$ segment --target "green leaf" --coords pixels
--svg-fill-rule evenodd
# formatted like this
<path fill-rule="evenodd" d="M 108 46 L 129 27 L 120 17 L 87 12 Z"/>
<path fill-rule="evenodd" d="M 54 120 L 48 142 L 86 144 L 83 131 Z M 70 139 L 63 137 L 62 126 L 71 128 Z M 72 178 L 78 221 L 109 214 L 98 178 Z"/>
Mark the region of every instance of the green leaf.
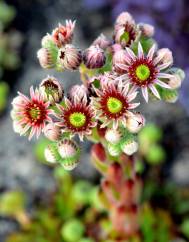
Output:
<path fill-rule="evenodd" d="M 0 215 L 7 216 L 12 216 L 14 217 L 18 214 L 24 210 L 26 201 L 25 202 L 25 197 L 23 192 L 19 191 L 10 191 L 3 193 L 0 197 Z"/>

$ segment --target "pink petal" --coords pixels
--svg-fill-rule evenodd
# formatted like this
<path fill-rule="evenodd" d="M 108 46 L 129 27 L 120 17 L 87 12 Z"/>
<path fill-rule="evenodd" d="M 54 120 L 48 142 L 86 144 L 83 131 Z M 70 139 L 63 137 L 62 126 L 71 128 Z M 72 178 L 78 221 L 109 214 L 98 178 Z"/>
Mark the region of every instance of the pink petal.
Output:
<path fill-rule="evenodd" d="M 153 44 L 153 45 L 150 49 L 147 55 L 147 58 L 152 59 L 153 59 L 154 54 L 156 49 L 156 44 Z"/>
<path fill-rule="evenodd" d="M 161 99 L 161 98 L 155 86 L 153 85 L 149 85 L 149 87 L 153 94 L 159 99 Z"/>
<path fill-rule="evenodd" d="M 141 58 L 144 56 L 143 49 L 141 43 L 139 41 L 138 46 L 138 57 Z"/>
<path fill-rule="evenodd" d="M 142 93 L 144 98 L 147 103 L 148 103 L 149 95 L 148 96 L 148 91 L 147 87 L 143 87 L 142 89 Z"/>
<path fill-rule="evenodd" d="M 156 84 L 164 88 L 171 89 L 171 87 L 167 84 L 166 83 L 161 81 L 158 79 L 155 81 Z"/>

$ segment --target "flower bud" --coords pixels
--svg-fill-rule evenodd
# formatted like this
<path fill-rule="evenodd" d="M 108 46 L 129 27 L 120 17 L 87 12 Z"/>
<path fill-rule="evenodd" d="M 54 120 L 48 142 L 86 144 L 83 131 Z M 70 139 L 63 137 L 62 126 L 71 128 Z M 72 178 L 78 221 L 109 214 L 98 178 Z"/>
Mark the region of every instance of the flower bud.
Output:
<path fill-rule="evenodd" d="M 135 24 L 135 22 L 132 16 L 127 12 L 122 12 L 117 18 L 115 23 L 117 24 L 115 25 L 125 25 L 126 23 Z"/>
<path fill-rule="evenodd" d="M 62 100 L 64 92 L 62 86 L 58 80 L 52 76 L 49 76 L 43 80 L 42 81 L 40 84 L 39 89 L 40 92 L 44 98 L 44 99 L 48 101 L 53 105 L 56 103 L 58 103 Z"/>
<path fill-rule="evenodd" d="M 126 126 L 129 131 L 129 132 L 134 133 L 138 133 L 145 124 L 145 120 L 144 116 L 139 113 L 134 114 L 133 116 L 129 116 L 127 119 L 126 124 Z"/>
<path fill-rule="evenodd" d="M 179 75 L 178 74 L 174 74 L 171 78 L 169 78 L 168 84 L 171 88 L 172 89 L 176 89 L 180 87 L 182 82 L 182 81 Z"/>
<path fill-rule="evenodd" d="M 37 56 L 39 60 L 39 62 L 42 68 L 49 69 L 54 67 L 56 63 L 57 52 L 49 48 L 41 48 L 39 51 L 38 49 Z"/>
<path fill-rule="evenodd" d="M 52 141 L 56 141 L 60 139 L 61 135 L 61 131 L 60 127 L 56 126 L 55 123 L 48 123 L 45 127 L 43 133 L 44 131 L 44 134 L 48 139 Z"/>
<path fill-rule="evenodd" d="M 108 40 L 104 34 L 101 34 L 98 38 L 97 36 L 97 40 L 96 38 L 95 41 L 91 44 L 95 46 L 98 45 L 101 49 L 105 49 L 111 45 L 111 41 Z"/>
<path fill-rule="evenodd" d="M 106 133 L 105 134 L 105 139 L 112 144 L 116 144 L 119 143 L 119 142 L 121 138 L 121 134 L 119 130 L 111 129 L 107 129 Z"/>
<path fill-rule="evenodd" d="M 121 65 L 125 65 L 128 64 L 127 59 L 128 61 L 127 57 L 127 53 L 126 50 L 122 49 L 121 49 L 117 51 L 113 54 L 112 62 L 114 71 L 120 74 L 124 74 L 126 72 L 125 69 L 121 68 Z"/>
<path fill-rule="evenodd" d="M 77 98 L 79 99 L 85 97 L 83 96 L 87 96 L 87 92 L 88 92 L 87 88 L 83 85 L 73 85 L 69 91 L 68 96 L 71 100 L 75 100 L 73 99 Z"/>
<path fill-rule="evenodd" d="M 159 49 L 157 52 L 157 58 L 161 58 L 161 61 L 164 63 L 170 62 L 170 65 L 173 64 L 173 56 L 171 50 L 170 50 L 167 48 L 161 48 L 163 49 Z"/>
<path fill-rule="evenodd" d="M 175 103 L 178 99 L 178 91 L 176 90 L 166 89 L 162 89 L 161 94 L 162 99 L 167 102 L 170 103 Z"/>
<path fill-rule="evenodd" d="M 91 69 L 100 68 L 104 66 L 106 59 L 104 51 L 98 46 L 96 46 L 92 45 L 92 46 L 85 50 L 83 58 L 84 64 L 85 64 L 87 68 Z"/>
<path fill-rule="evenodd" d="M 49 44 L 53 42 L 53 39 L 51 35 L 49 34 L 47 34 L 42 38 L 41 43 L 42 47 L 47 48 L 45 47 L 49 46 Z"/>
<path fill-rule="evenodd" d="M 73 22 L 70 20 L 66 20 L 66 26 L 64 26 L 60 24 L 59 25 L 55 30 L 53 30 L 52 34 L 53 40 L 59 48 L 66 44 L 72 43 L 71 42 L 73 37 L 73 33 L 75 26 L 75 21 Z"/>
<path fill-rule="evenodd" d="M 129 137 L 128 139 L 122 142 L 121 147 L 122 151 L 126 154 L 130 156 L 131 155 L 135 153 L 138 149 L 138 144 L 134 139 L 133 137 Z"/>
<path fill-rule="evenodd" d="M 67 170 L 71 170 L 75 168 L 77 165 L 79 161 L 78 159 L 79 159 L 80 150 L 76 143 L 73 141 L 68 139 L 64 139 L 58 143 L 58 151 L 60 155 L 63 158 L 60 161 L 61 165 Z"/>
<path fill-rule="evenodd" d="M 154 34 L 154 27 L 152 25 L 148 24 L 141 23 L 140 25 L 139 23 L 139 28 L 141 31 L 143 36 L 144 35 L 145 37 L 149 37 L 149 38 L 153 36 Z"/>
<path fill-rule="evenodd" d="M 59 50 L 58 56 L 58 60 L 59 64 L 62 68 L 62 69 L 75 70 L 79 67 L 82 61 L 82 53 L 79 49 L 74 46 L 70 44 L 67 44 Z"/>
<path fill-rule="evenodd" d="M 111 156 L 119 156 L 121 154 L 121 150 L 119 145 L 118 144 L 114 144 L 108 143 L 108 152 L 109 152 Z"/>
<path fill-rule="evenodd" d="M 59 162 L 59 161 L 61 158 L 59 152 L 58 154 L 57 144 L 55 143 L 51 143 L 53 144 L 49 144 L 45 149 L 44 155 L 45 155 L 46 160 L 50 163 L 55 163 Z"/>

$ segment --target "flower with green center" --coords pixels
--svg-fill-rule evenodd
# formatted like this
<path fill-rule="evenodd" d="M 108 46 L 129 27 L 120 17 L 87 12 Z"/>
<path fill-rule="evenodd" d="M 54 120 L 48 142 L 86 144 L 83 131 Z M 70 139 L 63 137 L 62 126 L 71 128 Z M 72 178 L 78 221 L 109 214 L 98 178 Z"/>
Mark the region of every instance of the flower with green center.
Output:
<path fill-rule="evenodd" d="M 129 90 L 129 85 L 123 85 L 123 81 L 117 81 L 115 80 L 116 76 L 113 81 L 113 79 L 109 79 L 107 74 L 107 78 L 101 84 L 101 88 L 99 89 L 95 88 L 95 89 L 97 96 L 92 98 L 92 103 L 97 113 L 97 119 L 99 119 L 102 123 L 101 127 L 103 128 L 107 126 L 114 127 L 112 128 L 117 129 L 118 126 L 121 122 L 125 127 L 126 123 L 126 119 L 131 115 L 132 115 L 131 109 L 135 109 L 139 104 L 140 103 L 129 103 L 137 97 L 137 92 L 133 92 L 132 90 Z"/>
<path fill-rule="evenodd" d="M 150 75 L 150 70 L 148 66 L 143 64 L 139 65 L 136 69 L 136 75 L 141 82 L 142 82 L 148 79 Z"/>
<path fill-rule="evenodd" d="M 109 97 L 107 101 L 107 107 L 109 112 L 114 114 L 118 113 L 122 110 L 123 106 L 123 103 L 117 98 L 113 97 Z"/>
<path fill-rule="evenodd" d="M 84 96 L 79 97 L 76 95 L 69 100 L 70 99 L 65 98 L 65 107 L 62 106 L 57 104 L 57 106 L 60 112 L 57 116 L 59 119 L 58 125 L 62 127 L 63 127 L 63 131 L 68 132 L 70 132 L 72 136 L 73 135 L 78 134 L 80 139 L 83 140 L 83 137 L 91 134 L 92 130 L 96 125 L 95 118 L 95 113 L 93 109 L 89 103 L 88 105 L 88 101 L 86 95 L 81 94 Z"/>
<path fill-rule="evenodd" d="M 160 99 L 160 96 L 156 87 L 156 85 L 169 89 L 170 87 L 168 84 L 169 79 L 173 77 L 173 75 L 168 73 L 169 70 L 167 70 L 172 64 L 172 60 L 164 60 L 164 54 L 160 52 L 156 52 L 156 45 L 154 44 L 149 51 L 147 55 L 144 54 L 142 46 L 139 41 L 138 48 L 138 53 L 137 57 L 130 48 L 126 48 L 127 53 L 127 57 L 126 64 L 118 64 L 118 66 L 124 70 L 126 74 L 122 75 L 122 79 L 127 83 L 131 83 L 133 90 L 138 90 L 136 89 L 141 88 L 144 97 L 147 103 L 148 101 L 148 88 L 153 94 L 153 95 Z"/>
<path fill-rule="evenodd" d="M 19 127 L 19 131 L 20 135 L 30 134 L 29 135 L 29 140 L 33 137 L 34 133 L 35 135 L 36 133 L 37 139 L 44 128 L 47 122 L 51 122 L 52 121 L 49 115 L 54 113 L 47 107 L 49 107 L 49 103 L 45 101 L 44 100 L 42 96 L 37 89 L 34 91 L 32 86 L 30 89 L 30 93 L 31 99 L 30 99 L 21 93 L 17 93 L 20 95 L 18 97 L 14 99 L 12 104 L 14 113 L 13 120 L 16 121 L 17 126 Z"/>
<path fill-rule="evenodd" d="M 78 127 L 82 127 L 85 123 L 86 121 L 86 117 L 83 113 L 79 112 L 73 112 L 75 113 L 70 114 L 69 119 L 70 123 L 74 126 L 80 128 Z"/>

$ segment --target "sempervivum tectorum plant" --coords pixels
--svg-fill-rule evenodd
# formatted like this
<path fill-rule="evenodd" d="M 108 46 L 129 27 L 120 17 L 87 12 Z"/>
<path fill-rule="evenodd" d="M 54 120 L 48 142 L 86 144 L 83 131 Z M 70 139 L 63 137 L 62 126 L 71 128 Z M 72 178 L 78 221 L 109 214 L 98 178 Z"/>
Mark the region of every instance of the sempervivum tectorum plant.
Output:
<path fill-rule="evenodd" d="M 80 65 L 82 61 L 82 54 L 81 50 L 80 50 L 74 46 L 70 44 L 68 44 L 66 45 L 60 49 L 59 48 L 58 57 L 58 66 L 60 66 L 60 69 L 65 70 L 63 69 L 72 70 L 76 70 Z"/>
<path fill-rule="evenodd" d="M 54 114 L 53 113 L 51 109 L 49 109 L 49 102 L 44 101 L 44 100 L 38 89 L 34 91 L 32 86 L 30 89 L 30 94 L 31 98 L 30 99 L 21 93 L 19 91 L 19 95 L 14 99 L 12 103 L 13 107 L 13 111 L 14 115 L 12 115 L 14 121 L 19 125 L 20 129 L 20 135 L 24 135 L 28 134 L 29 136 L 29 140 L 35 135 L 39 138 L 39 136 L 43 130 L 47 122 L 51 122 L 52 120 L 50 116 L 50 114 Z"/>
<path fill-rule="evenodd" d="M 137 96 L 137 92 L 135 91 L 129 90 L 129 86 L 127 83 L 126 85 L 120 80 L 121 81 L 111 80 L 108 79 L 102 83 L 101 84 L 101 88 L 97 89 L 95 89 L 96 91 L 97 97 L 92 97 L 92 102 L 97 114 L 96 118 L 102 123 L 101 126 L 102 128 L 110 125 L 115 129 L 117 129 L 120 124 L 125 125 L 126 125 L 126 118 L 132 115 L 131 109 L 132 110 L 139 106 L 140 103 L 131 103 L 136 97 Z"/>
<path fill-rule="evenodd" d="M 44 99 L 48 101 L 52 104 L 58 103 L 63 99 L 64 91 L 62 85 L 57 79 L 52 76 L 47 76 L 45 79 L 44 78 L 40 84 L 39 89 L 41 93 L 41 94 L 44 98 Z"/>
<path fill-rule="evenodd" d="M 65 102 L 64 106 L 60 105 L 57 105 L 58 109 L 59 109 L 59 113 L 57 116 L 59 120 L 60 121 L 56 124 L 58 125 L 62 127 L 63 127 L 63 132 L 69 132 L 73 137 L 76 133 L 82 141 L 85 135 L 86 136 L 87 136 L 91 134 L 92 130 L 96 125 L 95 116 L 95 112 L 91 105 L 91 104 L 88 103 L 87 97 L 86 95 L 82 96 L 77 96 L 80 94 L 76 94 L 72 99 L 72 100 L 67 99 L 69 98 L 65 98 Z"/>
<path fill-rule="evenodd" d="M 106 59 L 106 57 L 103 49 L 102 49 L 97 45 L 93 45 L 91 46 L 87 49 L 85 50 L 83 58 L 84 64 L 85 64 L 87 68 L 92 69 L 100 68 L 104 66 Z"/>
<path fill-rule="evenodd" d="M 165 53 L 157 52 L 155 43 L 148 52 L 146 56 L 144 53 L 142 47 L 139 41 L 138 48 L 138 52 L 137 56 L 130 48 L 125 48 L 128 54 L 127 59 L 127 64 L 118 64 L 121 68 L 125 69 L 126 73 L 122 77 L 126 83 L 130 83 L 132 85 L 132 89 L 136 90 L 140 88 L 142 92 L 143 96 L 147 103 L 149 98 L 148 91 L 150 89 L 154 96 L 160 99 L 160 96 L 156 87 L 157 85 L 163 88 L 170 88 L 170 86 L 166 83 L 166 79 L 172 78 L 172 75 L 168 73 L 168 68 L 173 64 L 172 58 L 165 58 Z"/>
<path fill-rule="evenodd" d="M 64 45 L 72 42 L 74 27 L 75 29 L 75 21 L 72 22 L 71 20 L 66 20 L 66 24 L 65 26 L 61 24 L 59 24 L 59 26 L 53 30 L 52 35 L 53 40 L 56 44 L 58 47 L 62 47 Z"/>

